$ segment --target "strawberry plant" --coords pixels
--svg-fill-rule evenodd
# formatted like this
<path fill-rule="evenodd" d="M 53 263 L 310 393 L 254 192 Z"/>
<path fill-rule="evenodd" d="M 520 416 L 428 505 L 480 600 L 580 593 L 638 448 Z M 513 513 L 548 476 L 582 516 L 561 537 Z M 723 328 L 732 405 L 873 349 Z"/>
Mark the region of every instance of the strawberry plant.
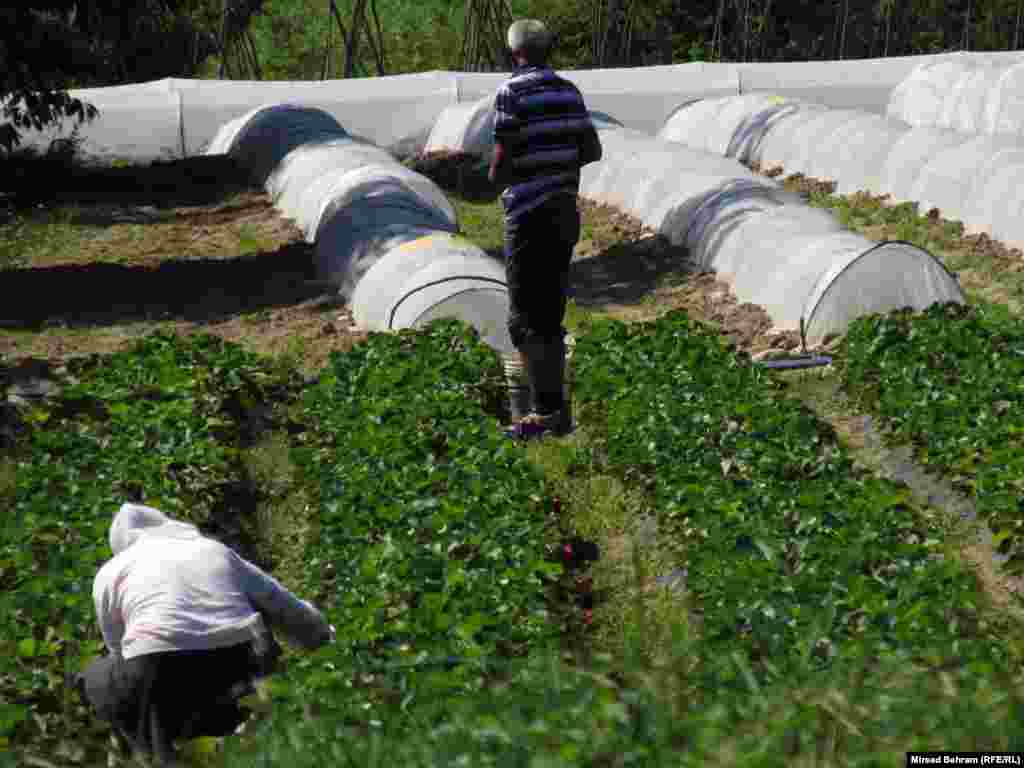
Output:
<path fill-rule="evenodd" d="M 114 513 L 124 501 L 139 497 L 174 516 L 192 520 L 211 532 L 243 526 L 227 498 L 245 480 L 237 454 L 246 437 L 245 408 L 287 396 L 298 380 L 274 369 L 255 356 L 211 336 L 196 336 L 187 341 L 156 333 L 123 353 L 71 362 L 59 397 L 28 412 L 29 433 L 13 449 L 17 464 L 12 503 L 0 530 L 0 744 L 50 746 L 66 763 L 93 759 L 91 737 L 106 733 L 73 696 L 64 681 L 102 650 L 91 597 L 92 579 L 102 563 L 109 558 L 108 529 Z"/>
<path fill-rule="evenodd" d="M 337 359 L 306 405 L 319 434 L 299 452 L 321 488 L 322 535 L 311 551 L 309 586 L 326 582 L 333 616 L 345 625 L 346 646 L 325 651 L 290 673 L 275 714 L 252 743 L 228 745 L 227 765 L 319 766 L 324 760 L 360 766 L 513 765 L 782 765 L 812 759 L 866 766 L 890 763 L 908 749 L 1017 748 L 1022 688 L 1007 646 L 980 619 L 981 595 L 962 566 L 937 558 L 929 522 L 901 488 L 857 471 L 828 428 L 784 393 L 775 378 L 725 347 L 716 335 L 675 314 L 641 327 L 600 320 L 578 341 L 574 358 L 579 413 L 610 467 L 657 495 L 660 534 L 675 537 L 699 614 L 694 637 L 681 640 L 677 659 L 653 671 L 595 658 L 578 667 L 543 649 L 543 630 L 527 631 L 531 603 L 541 606 L 536 560 L 504 592 L 492 591 L 484 573 L 469 574 L 475 594 L 450 590 L 451 562 L 437 556 L 474 529 L 518 530 L 543 539 L 539 514 L 523 512 L 539 486 L 505 442 L 492 442 L 492 425 L 481 413 L 481 371 L 498 376 L 493 359 L 442 355 L 431 349 L 444 336 L 373 339 L 368 349 Z M 452 632 L 453 621 L 422 613 L 417 591 L 443 595 L 430 603 L 457 617 L 510 597 L 523 606 L 514 622 L 476 625 L 477 634 Z M 504 489 L 499 497 L 480 496 L 458 515 L 435 494 L 467 488 L 458 478 L 469 465 Z M 501 634 L 542 649 L 522 658 L 502 652 Z M 578 547 L 564 542 L 552 553 L 570 565 Z M 460 442 L 467 433 L 486 449 L 478 454 Z M 422 355 L 435 362 L 421 369 L 411 361 Z"/>
<path fill-rule="evenodd" d="M 958 489 L 970 496 L 994 533 L 999 550 L 1010 556 L 1010 566 L 1019 572 L 1024 566 L 1024 385 L 1024 322 L 996 306 L 947 305 L 935 305 L 919 315 L 902 311 L 862 318 L 852 325 L 845 339 L 839 369 L 844 386 L 863 406 L 878 413 L 886 424 L 889 439 L 913 445 L 918 461 L 948 477 Z"/>
<path fill-rule="evenodd" d="M 715 333 L 689 321 L 683 313 L 672 313 L 653 323 L 632 326 L 601 319 L 576 343 L 575 391 L 584 412 L 597 419 L 608 462 L 653 491 L 665 530 L 672 532 L 689 572 L 688 583 L 697 604 L 705 650 L 703 669 L 710 681 L 735 674 L 720 663 L 738 651 L 764 679 L 775 679 L 795 669 L 885 653 L 913 658 L 932 652 L 988 661 L 1000 655 L 995 638 L 976 627 L 981 596 L 972 576 L 959 565 L 936 556 L 934 531 L 901 487 L 858 471 L 827 425 L 781 391 L 783 384 L 727 347 Z"/>
<path fill-rule="evenodd" d="M 315 655 L 295 660 L 274 687 L 279 698 L 265 733 L 254 737 L 253 749 L 263 752 L 288 739 L 301 722 L 295 715 L 312 707 L 322 718 L 363 723 L 378 722 L 388 704 L 403 703 L 390 717 L 418 716 L 484 684 L 491 659 L 512 659 L 560 634 L 547 609 L 546 577 L 558 575 L 562 567 L 547 560 L 544 544 L 549 529 L 540 474 L 527 461 L 521 448 L 506 439 L 493 415 L 504 393 L 500 360 L 466 326 L 447 320 L 432 324 L 424 331 L 371 335 L 366 343 L 335 357 L 303 400 L 306 439 L 293 453 L 308 485 L 316 490 L 318 531 L 308 549 L 303 590 L 321 604 L 338 630 L 338 644 Z"/>

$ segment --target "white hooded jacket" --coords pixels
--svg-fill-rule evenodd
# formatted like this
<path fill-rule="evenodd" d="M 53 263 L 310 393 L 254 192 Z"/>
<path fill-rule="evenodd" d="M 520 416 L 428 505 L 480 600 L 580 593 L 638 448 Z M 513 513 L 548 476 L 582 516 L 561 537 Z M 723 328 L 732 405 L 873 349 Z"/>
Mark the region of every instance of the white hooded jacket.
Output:
<path fill-rule="evenodd" d="M 316 608 L 294 595 L 273 578 L 219 542 L 202 536 L 194 525 L 172 520 L 156 509 L 138 504 L 124 504 L 115 516 L 110 531 L 110 544 L 115 556 L 102 566 L 94 581 L 93 596 L 102 636 L 111 653 L 127 658 L 167 651 L 214 649 L 255 640 L 266 631 L 263 618 L 293 642 L 306 649 L 314 649 L 331 641 L 330 627 Z"/>

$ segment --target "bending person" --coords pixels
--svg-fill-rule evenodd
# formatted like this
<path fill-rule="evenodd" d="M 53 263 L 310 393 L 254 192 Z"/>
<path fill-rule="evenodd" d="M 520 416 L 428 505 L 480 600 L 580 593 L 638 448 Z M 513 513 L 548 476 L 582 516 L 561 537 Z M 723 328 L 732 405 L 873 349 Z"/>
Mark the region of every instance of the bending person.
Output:
<path fill-rule="evenodd" d="M 123 504 L 109 528 L 113 558 L 103 565 L 94 580 L 93 595 L 100 629 L 109 654 L 93 661 L 76 679 L 76 685 L 101 718 L 111 721 L 116 732 L 136 751 L 144 753 L 161 764 L 174 764 L 174 739 L 231 734 L 248 714 L 236 704 L 239 693 L 247 690 L 254 678 L 269 671 L 278 648 L 264 620 L 295 644 L 310 651 L 333 641 L 333 630 L 316 608 L 293 595 L 280 583 L 218 541 L 202 536 L 194 525 L 169 519 L 157 509 L 137 504 Z"/>
<path fill-rule="evenodd" d="M 532 411 L 512 427 L 511 434 L 518 439 L 569 432 L 573 423 L 564 390 L 565 346 L 563 321 L 566 308 L 570 259 L 580 234 L 580 217 L 577 206 L 581 166 L 601 159 L 601 145 L 578 87 L 554 73 L 546 62 L 553 40 L 543 22 L 527 19 L 512 23 L 506 39 L 517 69 L 498 91 L 495 103 L 494 152 L 488 178 L 504 188 L 506 281 L 510 300 L 509 329 L 511 340 L 521 355 L 532 396 Z"/>

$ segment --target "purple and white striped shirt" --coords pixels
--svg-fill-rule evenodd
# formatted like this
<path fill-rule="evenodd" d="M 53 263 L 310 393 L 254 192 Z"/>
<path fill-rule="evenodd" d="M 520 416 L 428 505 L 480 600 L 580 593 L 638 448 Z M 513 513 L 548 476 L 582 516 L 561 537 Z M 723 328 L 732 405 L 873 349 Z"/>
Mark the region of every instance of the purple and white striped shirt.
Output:
<path fill-rule="evenodd" d="M 495 104 L 494 140 L 503 145 L 509 185 L 502 195 L 506 219 L 514 220 L 557 194 L 578 195 L 582 147 L 587 131 L 595 131 L 582 97 L 576 86 L 546 67 L 521 67 L 498 91 Z"/>

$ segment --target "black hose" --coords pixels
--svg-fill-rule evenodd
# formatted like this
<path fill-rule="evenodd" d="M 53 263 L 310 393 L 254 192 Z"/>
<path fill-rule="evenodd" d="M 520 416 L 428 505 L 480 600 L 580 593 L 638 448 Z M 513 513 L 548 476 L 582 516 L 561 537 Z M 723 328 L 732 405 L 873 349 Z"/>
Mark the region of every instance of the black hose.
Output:
<path fill-rule="evenodd" d="M 759 361 L 757 364 L 763 367 L 778 370 L 785 370 L 800 369 L 826 366 L 832 363 L 832 357 L 827 355 L 810 355 L 804 356 L 774 360 Z"/>

